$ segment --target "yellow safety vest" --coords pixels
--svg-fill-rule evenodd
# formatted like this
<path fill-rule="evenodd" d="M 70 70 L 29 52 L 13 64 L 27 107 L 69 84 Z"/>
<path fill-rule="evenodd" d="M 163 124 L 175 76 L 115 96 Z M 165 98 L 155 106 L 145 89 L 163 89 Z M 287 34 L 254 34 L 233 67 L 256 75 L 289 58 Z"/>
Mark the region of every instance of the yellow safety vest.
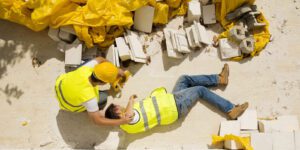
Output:
<path fill-rule="evenodd" d="M 68 111 L 75 112 L 81 112 L 87 109 L 81 104 L 96 97 L 99 102 L 99 97 L 98 86 L 93 87 L 91 83 L 89 82 L 89 78 L 93 71 L 93 68 L 85 66 L 83 66 L 73 71 L 59 76 L 56 81 L 55 88 L 57 100 L 59 101 L 59 105 L 61 109 Z"/>
<path fill-rule="evenodd" d="M 178 119 L 178 113 L 176 103 L 173 95 L 166 92 L 165 88 L 158 88 L 152 92 L 151 96 L 139 102 L 136 102 L 133 107 L 139 114 L 140 117 L 138 121 L 134 124 L 128 124 L 120 125 L 120 128 L 127 132 L 128 133 L 137 133 L 146 131 L 158 125 L 167 125 L 172 123 Z"/>

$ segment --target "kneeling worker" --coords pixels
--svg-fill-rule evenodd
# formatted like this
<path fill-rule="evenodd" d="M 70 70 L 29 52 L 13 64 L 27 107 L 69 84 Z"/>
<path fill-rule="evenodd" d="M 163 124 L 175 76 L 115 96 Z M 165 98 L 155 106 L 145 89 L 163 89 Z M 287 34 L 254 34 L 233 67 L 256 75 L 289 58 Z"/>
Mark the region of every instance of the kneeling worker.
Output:
<path fill-rule="evenodd" d="M 187 114 L 190 108 L 200 99 L 202 99 L 218 108 L 220 110 L 228 115 L 230 119 L 235 119 L 239 116 L 249 107 L 247 102 L 241 105 L 235 105 L 223 98 L 217 95 L 210 91 L 207 87 L 214 87 L 220 85 L 228 85 L 229 68 L 227 64 L 225 64 L 221 73 L 216 75 L 198 75 L 192 76 L 184 75 L 180 77 L 175 86 L 173 90 L 172 94 L 167 93 L 164 88 L 159 88 L 153 91 L 150 96 L 143 100 L 139 102 L 133 102 L 136 96 L 134 95 L 130 97 L 127 107 L 125 109 L 118 105 L 111 104 L 106 110 L 105 115 L 107 118 L 116 119 L 122 118 L 125 114 L 129 115 L 133 118 L 131 122 L 127 124 L 120 125 L 121 128 L 128 133 L 137 133 L 146 131 L 158 125 L 167 125 L 172 123 L 181 117 Z"/>
<path fill-rule="evenodd" d="M 59 76 L 56 81 L 55 88 L 56 95 L 61 109 L 66 111 L 75 112 L 82 112 L 86 110 L 89 116 L 94 123 L 101 125 L 119 125 L 131 122 L 130 116 L 122 116 L 118 119 L 113 119 L 105 118 L 104 114 L 99 111 L 99 107 L 106 103 L 107 99 L 107 94 L 103 92 L 100 92 L 98 86 L 103 85 L 107 83 L 113 83 L 117 78 L 125 76 L 123 70 L 119 69 L 110 62 L 100 56 L 90 61 L 73 71 Z"/>

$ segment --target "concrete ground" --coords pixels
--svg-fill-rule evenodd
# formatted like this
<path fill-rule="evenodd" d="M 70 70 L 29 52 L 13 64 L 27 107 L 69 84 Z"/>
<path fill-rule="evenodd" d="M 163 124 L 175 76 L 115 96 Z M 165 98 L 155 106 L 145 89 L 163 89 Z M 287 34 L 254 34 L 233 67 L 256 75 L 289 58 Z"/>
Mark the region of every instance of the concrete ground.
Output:
<path fill-rule="evenodd" d="M 54 86 L 56 77 L 65 72 L 64 63 L 64 54 L 56 50 L 56 43 L 49 38 L 46 31 L 34 32 L 22 26 L 0 19 L 0 107 L 2 112 L 0 116 L 0 149 L 33 148 L 60 149 L 76 148 L 99 149 L 207 149 L 207 145 L 211 143 L 211 135 L 218 133 L 219 123 L 226 119 L 224 115 L 204 102 L 197 103 L 185 119 L 181 119 L 173 125 L 157 127 L 150 131 L 142 134 L 130 135 L 121 132 L 118 127 L 107 127 L 93 125 L 87 117 L 87 113 L 73 114 L 60 111 L 55 97 Z M 285 114 L 294 114 L 300 117 L 300 59 L 300 48 L 299 44 L 300 38 L 300 19 L 300 0 L 272 1 L 262 0 L 256 2 L 259 9 L 263 11 L 270 24 L 270 30 L 273 36 L 273 41 L 269 43 L 259 56 L 239 62 L 228 61 L 230 68 L 230 74 L 229 85 L 224 89 L 211 89 L 215 92 L 235 103 L 250 102 L 250 108 L 257 110 L 259 117 L 273 117 Z M 128 82 L 124 88 L 122 98 L 115 98 L 109 97 L 109 102 L 119 103 L 125 105 L 130 94 L 137 94 L 140 99 L 147 96 L 156 87 L 164 86 L 171 92 L 177 78 L 183 74 L 208 74 L 219 73 L 225 61 L 220 60 L 217 49 L 211 47 L 193 52 L 181 60 L 176 60 L 168 58 L 165 51 L 159 50 L 157 54 L 153 55 L 151 64 L 147 66 L 139 64 L 131 65 L 128 69 L 135 74 Z M 42 64 L 39 68 L 33 69 L 31 62 L 32 57 L 36 57 L 41 60 Z M 214 35 L 218 25 L 212 25 L 210 33 L 210 38 Z M 22 125 L 24 121 L 28 123 Z"/>

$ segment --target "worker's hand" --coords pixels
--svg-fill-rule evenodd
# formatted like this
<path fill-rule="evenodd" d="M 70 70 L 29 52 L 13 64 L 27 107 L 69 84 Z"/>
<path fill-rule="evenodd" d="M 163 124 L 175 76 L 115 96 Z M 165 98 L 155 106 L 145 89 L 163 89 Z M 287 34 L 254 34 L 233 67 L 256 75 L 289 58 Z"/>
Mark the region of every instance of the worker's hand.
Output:
<path fill-rule="evenodd" d="M 131 95 L 129 99 L 132 100 L 136 99 L 137 97 L 136 93 L 135 95 L 134 93 L 132 96 Z"/>
<path fill-rule="evenodd" d="M 133 118 L 134 115 L 133 114 L 129 114 L 125 113 L 125 115 L 120 119 L 122 119 L 124 124 L 127 124 L 131 122 Z"/>
<path fill-rule="evenodd" d="M 118 71 L 118 76 L 121 77 L 125 77 L 125 72 L 124 74 L 125 71 L 124 70 L 119 68 Z"/>

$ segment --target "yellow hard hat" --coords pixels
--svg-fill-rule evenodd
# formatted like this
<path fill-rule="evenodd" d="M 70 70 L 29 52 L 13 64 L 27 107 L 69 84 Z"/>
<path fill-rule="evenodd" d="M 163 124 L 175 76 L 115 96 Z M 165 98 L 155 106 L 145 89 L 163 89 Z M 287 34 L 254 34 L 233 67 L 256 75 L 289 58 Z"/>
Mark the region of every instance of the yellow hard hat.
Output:
<path fill-rule="evenodd" d="M 99 64 L 97 64 L 94 68 L 94 73 L 93 71 L 94 76 L 104 82 L 108 83 L 112 83 L 117 79 L 118 73 L 118 68 L 116 66 L 109 62 L 103 62 Z"/>

